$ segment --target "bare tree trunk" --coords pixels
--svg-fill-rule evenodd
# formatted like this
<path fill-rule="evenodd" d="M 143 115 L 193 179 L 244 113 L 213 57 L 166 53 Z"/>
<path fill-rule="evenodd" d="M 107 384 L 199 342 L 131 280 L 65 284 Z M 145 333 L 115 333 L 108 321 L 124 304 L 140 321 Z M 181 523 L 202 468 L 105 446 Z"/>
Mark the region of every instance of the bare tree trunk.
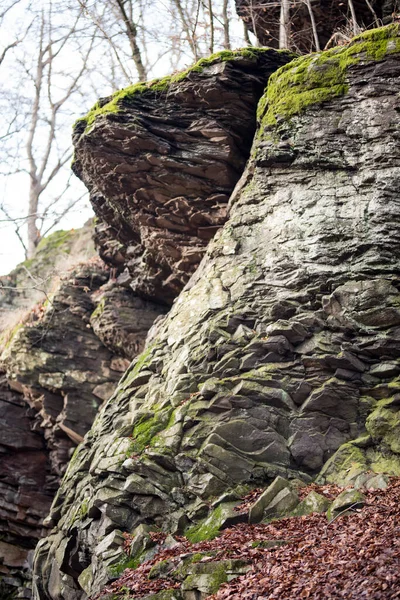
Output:
<path fill-rule="evenodd" d="M 36 249 L 41 237 L 40 232 L 36 225 L 38 208 L 40 193 L 35 182 L 31 180 L 30 185 L 29 199 L 28 210 L 29 211 L 27 219 L 28 242 L 27 251 L 27 257 L 28 259 L 33 257 L 35 253 Z"/>
<path fill-rule="evenodd" d="M 361 30 L 357 22 L 357 19 L 355 10 L 353 2 L 353 0 L 348 0 L 348 3 L 350 10 L 352 16 L 353 28 L 354 35 L 357 35 Z"/>
<path fill-rule="evenodd" d="M 38 241 L 38 231 L 36 226 L 37 212 L 39 199 L 38 188 L 38 170 L 34 154 L 34 139 L 39 120 L 40 105 L 40 101 L 44 72 L 44 57 L 45 53 L 44 44 L 44 30 L 45 24 L 44 15 L 42 12 L 40 32 L 39 47 L 35 78 L 34 82 L 35 94 L 33 101 L 26 148 L 29 168 L 29 192 L 28 215 L 27 220 L 28 240 L 27 249 L 29 258 L 33 257 Z"/>
<path fill-rule="evenodd" d="M 129 18 L 126 12 L 124 0 L 116 0 L 117 7 L 120 13 L 125 26 L 127 35 L 131 49 L 132 53 L 132 57 L 139 77 L 139 81 L 145 81 L 147 78 L 147 74 L 142 60 L 141 53 L 139 47 L 137 43 L 137 28 L 133 20 Z"/>
<path fill-rule="evenodd" d="M 249 46 L 251 46 L 251 40 L 250 40 L 248 27 L 245 21 L 243 21 L 243 32 L 245 43 Z"/>
<path fill-rule="evenodd" d="M 305 0 L 309 13 L 311 22 L 314 40 L 316 51 L 318 52 L 321 50 L 319 40 L 316 24 L 314 14 L 312 9 L 311 0 Z"/>
<path fill-rule="evenodd" d="M 379 25 L 379 21 L 378 17 L 369 0 L 365 0 L 367 5 L 369 9 L 373 15 L 375 20 L 375 23 L 378 27 Z"/>
<path fill-rule="evenodd" d="M 54 42 L 55 29 L 53 29 L 51 8 L 47 16 L 42 11 L 39 34 L 37 57 L 34 74 L 28 73 L 31 77 L 34 91 L 32 104 L 29 113 L 29 124 L 26 142 L 26 153 L 28 165 L 29 185 L 29 195 L 27 215 L 26 220 L 28 233 L 27 254 L 29 259 L 33 256 L 41 236 L 41 230 L 45 221 L 50 215 L 49 210 L 62 197 L 63 192 L 49 204 L 46 208 L 40 206 L 42 194 L 57 175 L 70 160 L 71 154 L 69 147 L 63 152 L 57 150 L 57 126 L 60 110 L 76 90 L 79 82 L 86 70 L 88 58 L 92 50 L 95 38 L 93 37 L 83 56 L 80 70 L 70 79 L 66 88 L 60 90 L 54 64 L 55 60 L 70 38 L 77 33 L 77 26 L 80 16 L 79 14 L 68 31 Z M 53 97 L 54 92 L 59 94 L 63 93 L 56 101 Z M 57 216 L 51 226 L 57 224 L 58 220 Z M 69 212 L 67 207 L 62 214 Z"/>
<path fill-rule="evenodd" d="M 253 33 L 256 38 L 257 42 L 256 45 L 260 47 L 260 43 L 257 36 L 257 15 L 256 11 L 253 7 L 253 0 L 250 0 L 250 16 L 252 23 L 253 30 L 252 28 Z M 249 36 L 247 36 L 249 40 L 249 45 L 251 45 L 250 39 Z"/>
<path fill-rule="evenodd" d="M 214 40 L 215 36 L 214 27 L 214 20 L 212 6 L 212 0 L 208 0 L 208 8 L 210 23 L 210 47 L 209 45 L 210 54 L 213 54 L 214 50 Z"/>
<path fill-rule="evenodd" d="M 289 49 L 290 31 L 290 0 L 281 0 L 280 26 L 279 35 L 279 49 Z"/>
<path fill-rule="evenodd" d="M 223 16 L 224 38 L 224 48 L 227 49 L 231 49 L 230 36 L 229 19 L 228 8 L 229 0 L 223 0 L 222 16 Z"/>
<path fill-rule="evenodd" d="M 192 32 L 190 29 L 189 24 L 185 14 L 180 0 L 172 0 L 177 9 L 180 17 L 183 29 L 189 45 L 194 57 L 195 61 L 198 61 L 199 56 L 198 48 L 195 39 L 195 33 L 197 22 Z M 199 5 L 201 1 L 199 0 Z"/>

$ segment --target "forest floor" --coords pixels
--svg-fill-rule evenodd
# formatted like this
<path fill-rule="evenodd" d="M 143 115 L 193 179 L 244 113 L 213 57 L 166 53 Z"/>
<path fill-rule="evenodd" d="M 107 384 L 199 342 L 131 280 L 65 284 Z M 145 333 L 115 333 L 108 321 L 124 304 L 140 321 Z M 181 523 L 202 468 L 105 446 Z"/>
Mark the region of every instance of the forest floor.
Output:
<path fill-rule="evenodd" d="M 136 569 L 126 569 L 120 578 L 102 591 L 126 598 L 141 598 L 145 595 L 169 589 L 179 589 L 182 584 L 167 573 L 154 579 L 148 577 L 152 567 L 162 560 L 177 564 L 192 553 L 205 553 L 199 562 L 239 559 L 252 565 L 247 573 L 221 586 L 216 594 L 209 596 L 209 600 L 296 600 L 304 598 L 318 600 L 334 599 L 359 600 L 400 599 L 400 478 L 392 478 L 387 490 L 363 490 L 366 499 L 363 507 L 343 513 L 329 522 L 325 514 L 314 514 L 307 516 L 280 519 L 267 524 L 249 525 L 244 523 L 225 530 L 214 540 L 192 544 L 184 537 L 176 537 L 177 545 L 156 555 L 153 559 L 142 564 Z M 335 498 L 342 490 L 333 485 L 319 486 L 312 484 L 301 490 L 302 498 L 313 489 L 331 499 Z M 244 499 L 244 505 L 254 501 L 254 496 Z"/>

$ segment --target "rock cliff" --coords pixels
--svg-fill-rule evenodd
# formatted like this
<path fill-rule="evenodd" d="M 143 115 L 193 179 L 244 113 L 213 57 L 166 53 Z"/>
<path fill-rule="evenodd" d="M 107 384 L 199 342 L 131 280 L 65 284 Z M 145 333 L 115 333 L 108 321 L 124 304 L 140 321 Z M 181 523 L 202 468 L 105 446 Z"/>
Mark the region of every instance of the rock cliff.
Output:
<path fill-rule="evenodd" d="M 293 57 L 288 52 L 279 53 L 266 49 L 249 49 L 235 52 L 227 51 L 217 56 L 202 60 L 186 72 L 147 84 L 138 84 L 99 101 L 85 118 L 78 120 L 74 130 L 75 158 L 73 169 L 90 190 L 93 207 L 100 220 L 98 224 L 98 240 L 103 258 L 116 266 L 123 264 L 129 273 L 131 286 L 135 292 L 168 304 L 176 297 L 198 265 L 208 242 L 225 221 L 229 196 L 242 173 L 249 154 L 256 126 L 255 108 L 271 73 Z"/>
<path fill-rule="evenodd" d="M 74 600 L 94 595 L 126 566 L 136 566 L 143 557 L 143 540 L 151 529 L 203 539 L 223 526 L 241 519 L 229 510 L 245 489 L 272 484 L 280 497 L 293 498 L 286 481 L 322 479 L 356 483 L 377 473 L 400 474 L 399 420 L 400 374 L 400 226 L 398 205 L 400 177 L 400 41 L 398 25 L 363 34 L 348 46 L 294 60 L 273 74 L 258 108 L 258 126 L 247 166 L 230 199 L 228 220 L 209 245 L 205 257 L 165 318 L 154 327 L 144 352 L 132 363 L 73 456 L 49 515 L 55 528 L 37 547 L 35 563 L 36 598 Z M 251 127 L 245 135 L 244 152 L 240 157 L 229 140 L 240 139 L 215 122 L 193 124 L 193 108 L 178 133 L 176 119 L 163 120 L 157 109 L 161 106 L 174 116 L 194 84 L 203 111 L 202 89 L 209 90 L 208 77 L 240 79 L 251 113 L 256 103 L 252 85 L 261 86 L 254 60 L 239 63 L 239 73 L 229 62 L 216 62 L 164 88 L 102 101 L 76 129 L 76 170 L 87 181 L 99 214 L 134 261 L 129 267 L 128 285 L 141 293 L 170 301 L 193 271 L 179 266 L 192 250 L 204 249 L 199 230 L 222 225 L 227 197 L 247 156 Z M 160 240 L 174 240 L 178 254 L 171 260 L 158 256 L 152 234 L 157 229 Z M 123 534 L 135 532 L 130 564 L 123 551 Z M 207 158 L 199 171 L 197 142 Z M 188 192 L 202 181 L 204 196 Z M 136 245 L 145 258 L 139 260 L 129 245 Z M 196 140 L 184 147 L 180 145 L 193 133 Z M 208 214 L 211 221 L 206 226 L 200 215 Z"/>
<path fill-rule="evenodd" d="M 110 271 L 101 260 L 94 258 L 65 271 L 65 266 L 75 259 L 85 258 L 93 229 L 87 226 L 83 231 L 57 232 L 42 242 L 34 259 L 19 266 L 9 277 L 1 278 L 5 286 L 0 300 L 5 324 L 17 319 L 16 326 L 2 331 L 2 341 L 5 346 L 1 359 L 0 402 L 0 572 L 4 575 L 2 586 L 9 590 L 20 588 L 19 596 L 30 597 L 30 590 L 23 586 L 29 578 L 33 548 L 51 523 L 45 520 L 62 476 L 74 449 L 91 426 L 101 404 L 108 399 L 130 360 L 142 350 L 147 332 L 157 317 L 165 312 L 163 307 L 140 299 L 110 278 Z M 55 281 L 55 269 L 59 274 L 63 260 L 64 276 Z M 29 311 L 32 300 L 42 297 L 42 301 Z M 80 248 L 77 255 L 73 246 L 78 239 Z"/>

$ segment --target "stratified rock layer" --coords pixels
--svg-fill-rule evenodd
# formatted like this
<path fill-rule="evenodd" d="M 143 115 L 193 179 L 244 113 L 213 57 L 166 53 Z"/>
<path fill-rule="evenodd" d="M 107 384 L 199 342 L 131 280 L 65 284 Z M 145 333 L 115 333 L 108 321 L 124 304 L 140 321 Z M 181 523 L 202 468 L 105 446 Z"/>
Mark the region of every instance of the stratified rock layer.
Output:
<path fill-rule="evenodd" d="M 99 258 L 73 268 L 63 277 L 44 303 L 38 305 L 12 330 L 4 333 L 4 341 L 8 340 L 2 356 L 2 369 L 6 369 L 7 379 L 1 371 L 0 393 L 0 597 L 4 586 L 9 590 L 18 589 L 19 597 L 29 597 L 29 570 L 32 564 L 33 548 L 47 530 L 43 523 L 74 448 L 91 426 L 101 404 L 110 397 L 130 360 L 141 351 L 148 331 L 157 317 L 164 314 L 166 308 L 139 298 L 110 278 L 110 271 Z M 29 301 L 27 292 L 21 300 L 17 295 L 19 287 L 13 287 L 9 298 L 2 298 L 8 310 Z M 58 232 L 42 244 L 55 250 L 53 242 L 70 243 L 75 233 Z M 30 263 L 32 277 L 40 276 L 44 253 L 40 249 L 38 255 Z M 44 274 L 50 275 L 59 256 L 46 255 Z M 12 274 L 20 275 L 23 269 L 21 265 Z"/>
<path fill-rule="evenodd" d="M 74 133 L 75 155 L 74 170 L 90 190 L 93 207 L 100 220 L 98 238 L 102 257 L 117 266 L 120 253 L 111 239 L 119 240 L 126 249 L 127 266 L 132 278 L 131 285 L 135 292 L 168 304 L 180 292 L 199 263 L 208 242 L 225 221 L 228 199 L 243 170 L 250 151 L 256 125 L 255 116 L 256 106 L 271 73 L 291 59 L 290 53 L 279 53 L 266 49 L 250 49 L 241 51 L 221 53 L 214 58 L 201 61 L 185 75 L 127 89 L 117 94 L 118 102 L 110 98 L 101 100 L 85 119 L 78 121 Z"/>
<path fill-rule="evenodd" d="M 117 280 L 113 286 L 103 291 L 96 309 L 91 315 L 90 323 L 96 336 L 102 341 L 104 345 L 117 355 L 131 360 L 143 351 L 148 332 L 153 325 L 156 319 L 166 313 L 167 309 L 161 305 L 138 297 L 128 288 L 119 285 Z M 122 280 L 123 275 L 118 280 Z"/>
<path fill-rule="evenodd" d="M 51 470 L 43 434 L 35 430 L 35 411 L 28 411 L 22 396 L 9 388 L 4 373 L 0 373 L 0 454 L 1 458 L 0 477 L 0 575 L 3 586 L 11 592 L 22 585 L 32 564 L 33 550 L 37 542 L 48 531 L 42 523 L 47 515 L 57 487 L 57 481 Z"/>
<path fill-rule="evenodd" d="M 133 531 L 141 522 L 172 532 L 182 532 L 208 514 L 210 500 L 228 501 L 238 484 L 264 485 L 277 476 L 306 479 L 318 473 L 339 448 L 365 433 L 364 444 L 385 459 L 385 467 L 370 459 L 370 469 L 394 474 L 399 469 L 398 412 L 400 341 L 400 225 L 398 204 L 400 183 L 399 115 L 400 109 L 400 47 L 397 29 L 369 38 L 368 49 L 361 40 L 349 61 L 345 86 L 342 69 L 337 71 L 341 86 L 332 92 L 333 100 L 317 107 L 311 100 L 326 92 L 325 71 L 317 61 L 306 63 L 309 82 L 304 90 L 299 89 L 305 71 L 298 62 L 276 75 L 273 86 L 283 77 L 289 91 L 304 92 L 303 113 L 292 114 L 289 121 L 277 112 L 267 119 L 260 110 L 262 122 L 246 172 L 233 195 L 229 220 L 211 244 L 204 260 L 143 353 L 132 365 L 72 459 L 50 516 L 58 524 L 48 538 L 39 543 L 36 555 L 36 597 L 77 599 L 97 592 L 122 566 L 121 531 Z M 325 69 L 335 66 L 345 50 L 336 52 Z"/>

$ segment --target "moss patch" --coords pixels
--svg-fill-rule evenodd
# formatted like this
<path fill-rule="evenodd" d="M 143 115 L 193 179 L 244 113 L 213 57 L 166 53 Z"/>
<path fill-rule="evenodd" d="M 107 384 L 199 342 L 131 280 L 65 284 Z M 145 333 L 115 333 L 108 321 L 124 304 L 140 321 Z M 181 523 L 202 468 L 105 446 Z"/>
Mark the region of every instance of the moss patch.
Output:
<path fill-rule="evenodd" d="M 187 78 L 191 73 L 200 73 L 206 68 L 216 63 L 233 61 L 241 57 L 254 60 L 263 53 L 276 52 L 268 48 L 246 48 L 235 50 L 226 50 L 213 54 L 209 57 L 201 59 L 194 65 L 179 73 L 143 83 L 137 83 L 128 87 L 118 91 L 108 98 L 98 101 L 92 108 L 85 117 L 78 119 L 74 126 L 84 126 L 83 132 L 88 132 L 96 119 L 102 115 L 118 113 L 124 105 L 129 105 L 130 101 L 140 95 L 146 93 L 163 93 L 173 84 L 181 81 Z"/>
<path fill-rule="evenodd" d="M 132 436 L 133 440 L 128 453 L 129 454 L 141 453 L 146 447 L 151 446 L 155 443 L 158 433 L 167 428 L 172 410 L 172 408 L 164 410 L 151 414 L 147 414 L 142 416 L 135 425 L 133 431 Z"/>
<path fill-rule="evenodd" d="M 301 57 L 282 67 L 271 76 L 266 93 L 259 103 L 257 117 L 262 126 L 261 130 L 265 127 L 276 125 L 278 118 L 289 119 L 305 110 L 308 106 L 329 100 L 347 93 L 349 85 L 347 79 L 348 68 L 363 60 L 381 60 L 388 54 L 400 52 L 399 24 L 393 24 L 386 27 L 365 32 L 356 38 L 346 47 L 337 47 L 330 50 Z"/>
<path fill-rule="evenodd" d="M 392 452 L 400 454 L 400 412 L 399 407 L 393 404 L 393 398 L 380 400 L 374 411 L 370 414 L 366 422 L 366 427 L 373 440 L 380 442 L 382 439 Z"/>
<path fill-rule="evenodd" d="M 207 540 L 212 540 L 219 534 L 223 517 L 224 505 L 221 504 L 205 519 L 197 525 L 190 528 L 185 532 L 186 537 L 191 543 L 195 543 Z"/>

